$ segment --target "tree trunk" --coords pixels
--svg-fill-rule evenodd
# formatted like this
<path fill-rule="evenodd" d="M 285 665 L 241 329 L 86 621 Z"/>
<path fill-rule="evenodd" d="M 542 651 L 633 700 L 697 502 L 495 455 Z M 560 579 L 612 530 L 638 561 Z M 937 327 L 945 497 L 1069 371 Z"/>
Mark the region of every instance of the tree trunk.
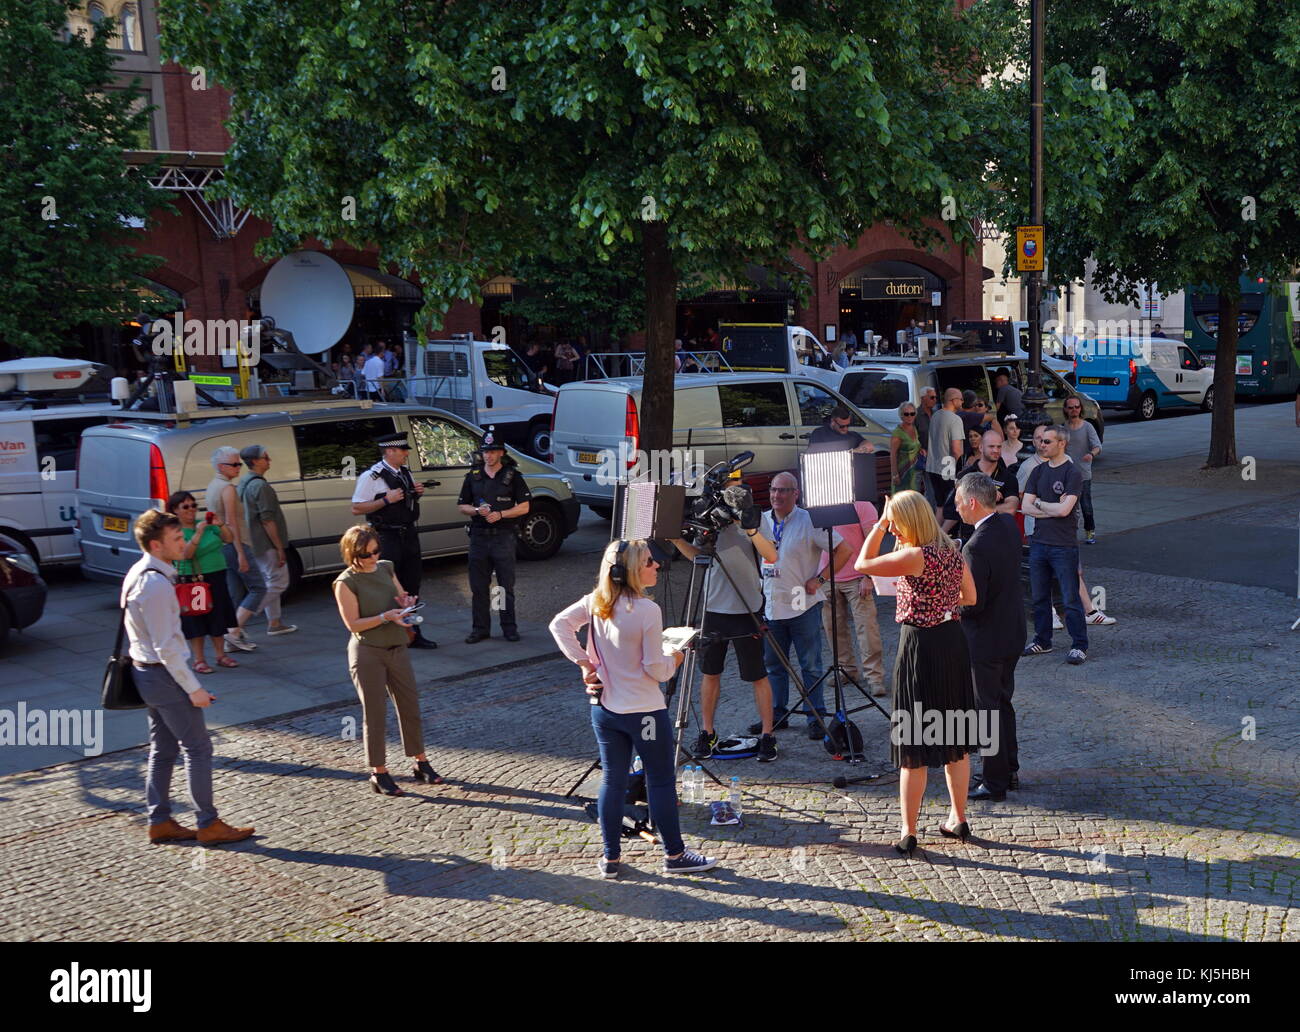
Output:
<path fill-rule="evenodd" d="M 646 299 L 646 353 L 640 414 L 641 448 L 649 454 L 654 450 L 666 451 L 671 448 L 674 405 L 674 339 L 676 316 L 677 274 L 667 240 L 667 226 L 661 221 L 648 221 L 643 224 L 642 234 Z M 664 469 L 667 464 L 651 462 L 651 469 Z"/>
<path fill-rule="evenodd" d="M 1214 393 L 1210 445 L 1206 468 L 1236 466 L 1238 462 L 1235 438 L 1235 403 L 1236 357 L 1239 337 L 1238 330 L 1239 298 L 1220 292 L 1218 304 L 1218 333 L 1215 362 Z M 1231 275 L 1234 281 L 1237 274 L 1234 269 Z"/>

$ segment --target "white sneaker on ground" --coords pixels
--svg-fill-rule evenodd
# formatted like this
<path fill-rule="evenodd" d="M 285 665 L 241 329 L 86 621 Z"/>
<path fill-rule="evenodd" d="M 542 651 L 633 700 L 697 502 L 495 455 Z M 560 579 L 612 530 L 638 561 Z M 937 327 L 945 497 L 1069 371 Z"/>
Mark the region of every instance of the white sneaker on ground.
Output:
<path fill-rule="evenodd" d="M 224 643 L 229 647 L 240 651 L 251 652 L 257 649 L 258 645 L 243 635 L 236 636 L 236 635 L 227 634 L 223 636 Z"/>
<path fill-rule="evenodd" d="M 1085 616 L 1086 623 L 1093 625 L 1111 626 L 1117 622 L 1115 618 L 1109 616 L 1099 609 L 1098 609 Z"/>

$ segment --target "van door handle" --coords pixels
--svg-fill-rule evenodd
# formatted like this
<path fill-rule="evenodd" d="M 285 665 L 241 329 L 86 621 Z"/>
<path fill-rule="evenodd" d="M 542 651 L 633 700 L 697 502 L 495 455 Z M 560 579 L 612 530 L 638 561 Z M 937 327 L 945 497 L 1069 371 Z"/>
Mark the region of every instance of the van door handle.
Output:
<path fill-rule="evenodd" d="M 799 436 L 801 440 L 806 440 L 810 438 L 810 433 L 804 433 Z"/>
<path fill-rule="evenodd" d="M 485 408 L 493 408 L 493 400 L 491 395 L 487 395 L 485 398 Z"/>
<path fill-rule="evenodd" d="M 787 433 L 779 435 L 779 439 L 784 440 L 794 439 L 795 435 L 791 433 Z"/>

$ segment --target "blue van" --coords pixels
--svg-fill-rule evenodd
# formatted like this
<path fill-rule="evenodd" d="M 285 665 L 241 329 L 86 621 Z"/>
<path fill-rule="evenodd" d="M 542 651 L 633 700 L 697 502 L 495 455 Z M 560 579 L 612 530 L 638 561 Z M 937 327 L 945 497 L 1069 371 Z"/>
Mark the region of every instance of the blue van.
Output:
<path fill-rule="evenodd" d="M 1213 369 L 1201 361 L 1191 348 L 1181 342 L 1162 338 L 1135 337 L 1080 341 L 1075 352 L 1075 379 L 1078 389 L 1094 399 L 1102 409 L 1130 410 L 1144 420 L 1154 419 L 1162 410 L 1198 408 L 1208 412 L 1213 406 Z"/>

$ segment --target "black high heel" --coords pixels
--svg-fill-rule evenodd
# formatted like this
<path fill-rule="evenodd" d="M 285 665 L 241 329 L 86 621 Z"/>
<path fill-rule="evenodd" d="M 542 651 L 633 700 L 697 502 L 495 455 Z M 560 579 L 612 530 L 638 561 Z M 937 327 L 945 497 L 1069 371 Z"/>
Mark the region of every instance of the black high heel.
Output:
<path fill-rule="evenodd" d="M 369 775 L 369 783 L 375 793 L 391 796 L 400 796 L 404 794 L 394 781 L 389 772 L 375 773 Z"/>
<path fill-rule="evenodd" d="M 911 857 L 917 845 L 917 840 L 915 835 L 906 835 L 899 839 L 894 846 L 895 850 L 901 855 L 905 855 Z"/>
<path fill-rule="evenodd" d="M 938 829 L 943 836 L 949 838 L 956 838 L 965 843 L 970 836 L 970 829 L 968 821 L 961 821 L 954 828 L 950 828 L 945 824 L 941 824 Z"/>
<path fill-rule="evenodd" d="M 416 764 L 411 775 L 418 781 L 433 784 L 440 784 L 444 782 L 443 777 L 437 773 L 427 760 L 419 760 Z"/>

